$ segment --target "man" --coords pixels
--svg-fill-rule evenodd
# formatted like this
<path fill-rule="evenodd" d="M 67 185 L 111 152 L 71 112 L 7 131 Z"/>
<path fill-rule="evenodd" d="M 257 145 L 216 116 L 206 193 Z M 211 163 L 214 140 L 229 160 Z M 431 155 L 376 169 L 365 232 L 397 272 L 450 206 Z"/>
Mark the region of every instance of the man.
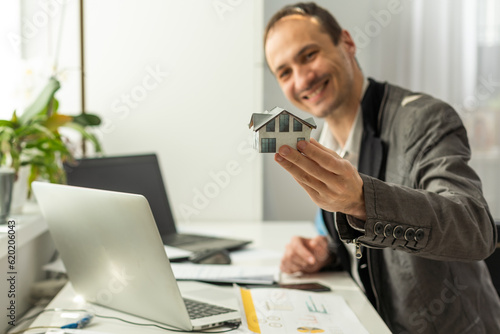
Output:
<path fill-rule="evenodd" d="M 284 272 L 315 272 L 327 266 L 348 269 L 394 333 L 500 333 L 500 303 L 483 260 L 494 251 L 496 240 L 494 223 L 482 193 L 480 180 L 467 164 L 470 154 L 466 132 L 459 117 L 449 105 L 424 94 L 416 94 L 395 86 L 364 78 L 355 57 L 356 47 L 349 33 L 341 28 L 331 14 L 312 3 L 286 6 L 269 21 L 264 38 L 266 60 L 287 98 L 299 108 L 325 120 L 325 126 L 319 142 L 298 142 L 297 151 L 287 146 L 280 147 L 274 159 L 290 173 L 322 210 L 322 215 L 330 236 L 310 239 L 295 237 L 287 247 L 281 267 Z"/>

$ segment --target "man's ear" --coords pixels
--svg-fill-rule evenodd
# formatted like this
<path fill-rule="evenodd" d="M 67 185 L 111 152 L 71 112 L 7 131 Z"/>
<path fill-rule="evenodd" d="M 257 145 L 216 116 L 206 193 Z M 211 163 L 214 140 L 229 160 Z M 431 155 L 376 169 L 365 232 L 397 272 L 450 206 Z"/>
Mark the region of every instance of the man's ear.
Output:
<path fill-rule="evenodd" d="M 356 53 L 356 47 L 355 43 L 350 34 L 347 30 L 342 30 L 342 32 L 340 36 L 339 43 L 350 56 L 354 58 Z"/>

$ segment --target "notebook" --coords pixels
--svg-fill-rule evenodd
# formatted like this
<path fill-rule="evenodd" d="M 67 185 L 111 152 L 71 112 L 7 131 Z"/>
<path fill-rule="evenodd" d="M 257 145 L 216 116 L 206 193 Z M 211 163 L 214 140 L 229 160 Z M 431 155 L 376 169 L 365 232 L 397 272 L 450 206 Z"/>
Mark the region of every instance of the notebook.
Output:
<path fill-rule="evenodd" d="M 33 189 L 43 215 L 46 220 L 53 240 L 66 268 L 69 279 L 76 293 L 80 294 L 87 301 L 152 320 L 184 330 L 198 330 L 222 325 L 230 321 L 236 321 L 240 318 L 235 297 L 221 288 L 205 284 L 202 289 L 194 289 L 189 296 L 182 295 L 173 273 L 147 200 L 141 195 L 38 182 L 33 182 Z M 211 304 L 207 307 L 221 313 L 203 317 L 193 318 L 188 311 L 188 305 L 200 302 Z"/>
<path fill-rule="evenodd" d="M 243 240 L 193 234 L 178 233 L 169 202 L 159 163 L 156 154 L 145 154 L 143 155 L 117 156 L 98 158 L 88 158 L 77 160 L 75 164 L 65 165 L 67 176 L 67 181 L 70 185 L 138 194 L 145 196 L 149 203 L 164 244 L 168 246 L 175 247 L 191 251 L 200 251 L 210 249 L 222 249 L 233 250 L 249 244 L 250 240 Z"/>

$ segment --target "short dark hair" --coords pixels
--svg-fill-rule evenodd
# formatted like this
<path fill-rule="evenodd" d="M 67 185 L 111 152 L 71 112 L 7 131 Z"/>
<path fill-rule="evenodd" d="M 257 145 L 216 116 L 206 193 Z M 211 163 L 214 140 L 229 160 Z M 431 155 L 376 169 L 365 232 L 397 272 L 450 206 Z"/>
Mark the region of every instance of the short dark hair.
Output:
<path fill-rule="evenodd" d="M 264 38 L 264 48 L 270 30 L 279 20 L 287 16 L 296 15 L 308 16 L 316 19 L 324 31 L 328 34 L 335 45 L 338 45 L 342 31 L 341 27 L 337 21 L 330 12 L 312 2 L 308 3 L 299 3 L 285 6 L 270 19 L 265 29 Z"/>

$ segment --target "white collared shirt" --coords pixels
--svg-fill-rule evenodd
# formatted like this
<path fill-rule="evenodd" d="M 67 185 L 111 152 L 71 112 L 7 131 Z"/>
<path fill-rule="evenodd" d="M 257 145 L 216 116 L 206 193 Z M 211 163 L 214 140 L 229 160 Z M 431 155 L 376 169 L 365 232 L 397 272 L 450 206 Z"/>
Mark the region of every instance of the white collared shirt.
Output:
<path fill-rule="evenodd" d="M 323 128 L 319 139 L 319 143 L 328 148 L 334 151 L 338 154 L 343 158 L 347 160 L 356 168 L 357 168 L 359 160 L 359 152 L 361 141 L 363 129 L 363 118 L 361 110 L 361 107 L 359 107 L 354 120 L 353 125 L 349 134 L 348 138 L 344 147 L 339 144 L 332 134 L 327 124 L 325 124 Z"/>
<path fill-rule="evenodd" d="M 347 160 L 357 169 L 359 161 L 360 148 L 363 130 L 363 115 L 360 103 L 353 124 L 344 147 L 341 146 L 332 134 L 329 127 L 326 123 L 323 128 L 319 140 L 320 144 L 334 151 L 342 157 Z M 344 243 L 350 257 L 351 271 L 354 279 L 358 284 L 364 291 L 363 285 L 360 279 L 357 268 L 356 249 L 354 243 Z M 360 101 L 364 95 L 368 86 L 368 82 L 365 78 Z"/>

